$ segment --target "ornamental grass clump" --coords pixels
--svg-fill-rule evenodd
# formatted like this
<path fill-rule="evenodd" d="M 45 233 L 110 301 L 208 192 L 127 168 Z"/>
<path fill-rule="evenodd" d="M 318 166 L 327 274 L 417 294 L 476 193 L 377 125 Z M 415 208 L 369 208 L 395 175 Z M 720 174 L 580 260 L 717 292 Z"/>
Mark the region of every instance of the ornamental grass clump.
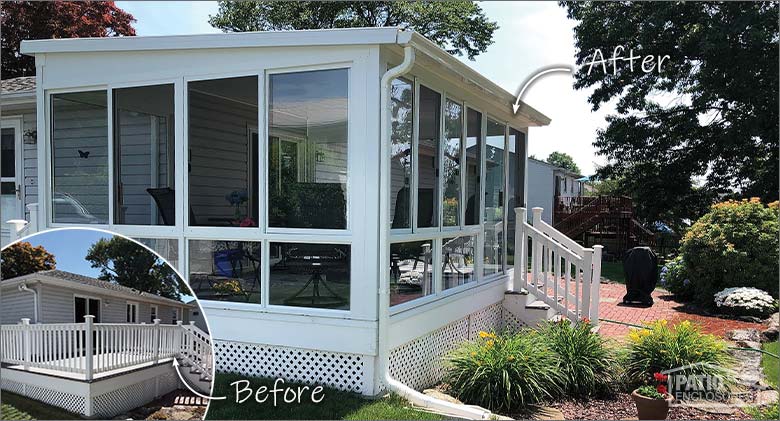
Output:
<path fill-rule="evenodd" d="M 493 410 L 510 410 L 536 403 L 560 394 L 562 390 L 559 383 L 559 373 L 557 369 L 557 357 L 537 331 L 524 330 L 514 334 L 481 332 L 475 341 L 468 342 L 453 352 L 447 359 L 447 373 L 446 380 L 454 396 L 466 403 L 478 405 Z"/>
<path fill-rule="evenodd" d="M 609 346 L 606 340 L 592 330 L 592 326 L 589 320 L 584 319 L 572 324 L 567 318 L 556 322 L 548 322 L 542 326 L 540 333 L 551 350 L 557 355 L 558 369 L 562 386 L 567 395 L 578 397 L 591 397 L 608 395 L 616 390 L 619 385 L 619 371 L 614 349 Z"/>
<path fill-rule="evenodd" d="M 713 335 L 702 333 L 699 328 L 687 320 L 671 327 L 665 319 L 647 325 L 648 329 L 634 329 L 629 334 L 624 359 L 624 365 L 628 379 L 634 385 L 647 384 L 654 380 L 649 373 L 657 373 L 669 370 L 674 370 L 675 375 L 685 375 L 687 379 L 699 376 L 708 376 L 717 380 L 720 385 L 727 387 L 734 384 L 734 378 L 728 368 L 732 363 L 732 359 L 728 353 L 726 342 Z"/>

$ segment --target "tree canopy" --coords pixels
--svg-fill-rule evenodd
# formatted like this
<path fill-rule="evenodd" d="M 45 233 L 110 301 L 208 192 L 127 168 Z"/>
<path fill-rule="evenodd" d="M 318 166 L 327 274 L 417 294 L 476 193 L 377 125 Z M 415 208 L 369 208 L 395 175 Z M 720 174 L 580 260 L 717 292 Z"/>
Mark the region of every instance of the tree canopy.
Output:
<path fill-rule="evenodd" d="M 594 111 L 609 101 L 615 101 L 617 114 L 607 116 L 607 127 L 598 131 L 594 146 L 609 162 L 598 171 L 600 178 L 620 178 L 625 193 L 637 199 L 639 215 L 649 222 L 659 220 L 674 224 L 700 216 L 715 198 L 724 196 L 747 197 L 756 196 L 768 201 L 777 200 L 778 193 L 778 2 L 560 2 L 568 10 L 568 17 L 575 20 L 576 63 L 583 66 L 575 73 L 575 88 L 592 90 L 589 100 Z M 609 60 L 616 45 L 624 45 L 626 57 L 632 47 L 638 55 L 669 56 L 660 72 L 631 71 L 630 66 L 618 64 L 614 70 L 610 61 L 607 73 L 597 69 L 588 74 L 589 63 L 598 48 Z"/>
<path fill-rule="evenodd" d="M 546 162 L 552 165 L 567 169 L 575 173 L 580 174 L 580 169 L 574 161 L 573 157 L 566 153 L 554 151 L 547 157 Z"/>
<path fill-rule="evenodd" d="M 55 256 L 50 253 L 42 246 L 33 246 L 28 242 L 17 242 L 4 249 L 0 255 L 2 259 L 0 266 L 3 280 L 8 279 L 42 271 L 55 269 L 56 265 L 56 261 Z"/>
<path fill-rule="evenodd" d="M 33 57 L 21 55 L 19 51 L 21 41 L 32 39 L 122 36 L 136 35 L 132 24 L 135 20 L 133 16 L 115 5 L 113 1 L 42 1 L 9 1 L 3 3 L 0 9 L 0 25 L 2 29 L 1 43 L 2 47 L 2 75 L 4 79 L 22 76 L 31 76 L 35 74 L 35 65 Z"/>
<path fill-rule="evenodd" d="M 492 36 L 499 26 L 486 17 L 479 5 L 470 1 L 425 2 L 407 1 L 355 1 L 333 2 L 305 1 L 288 2 L 268 1 L 220 1 L 217 15 L 210 15 L 209 24 L 226 32 L 265 31 L 276 30 L 345 28 L 352 27 L 383 27 L 396 26 L 406 29 L 413 29 L 454 55 L 466 55 L 471 59 L 483 52 L 492 44 Z"/>
<path fill-rule="evenodd" d="M 180 299 L 182 293 L 190 294 L 188 287 L 170 266 L 144 247 L 130 240 L 116 236 L 109 239 L 100 239 L 91 246 L 85 258 L 90 262 L 93 268 L 99 268 L 101 272 L 100 279 L 106 281 L 173 299 Z"/>

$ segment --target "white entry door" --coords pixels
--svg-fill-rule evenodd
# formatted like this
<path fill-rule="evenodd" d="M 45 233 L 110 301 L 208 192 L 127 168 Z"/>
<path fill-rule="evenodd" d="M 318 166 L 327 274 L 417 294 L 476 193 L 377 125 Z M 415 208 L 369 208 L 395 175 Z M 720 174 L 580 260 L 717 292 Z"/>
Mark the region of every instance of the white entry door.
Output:
<path fill-rule="evenodd" d="M 2 120 L 0 128 L 0 242 L 3 246 L 9 242 L 12 227 L 6 221 L 13 219 L 20 219 L 24 217 L 22 199 L 22 155 L 23 151 L 22 144 L 21 121 L 17 119 Z"/>

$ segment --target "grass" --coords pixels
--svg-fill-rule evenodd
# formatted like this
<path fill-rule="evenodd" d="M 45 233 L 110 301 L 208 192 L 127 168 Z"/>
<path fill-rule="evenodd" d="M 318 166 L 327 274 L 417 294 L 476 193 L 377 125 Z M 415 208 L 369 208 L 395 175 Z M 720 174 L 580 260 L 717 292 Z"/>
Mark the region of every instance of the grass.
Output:
<path fill-rule="evenodd" d="M 764 373 L 769 383 L 776 389 L 780 389 L 780 360 L 769 355 L 763 354 L 761 362 Z M 780 355 L 780 342 L 775 341 L 766 343 L 762 346 L 764 350 L 775 355 Z"/>
<path fill-rule="evenodd" d="M 273 397 L 269 393 L 267 402 L 257 403 L 252 397 L 240 404 L 236 402 L 236 387 L 229 384 L 238 380 L 249 380 L 251 389 L 256 392 L 261 385 L 272 389 L 274 379 L 255 378 L 232 374 L 218 373 L 215 378 L 214 396 L 227 396 L 227 400 L 212 400 L 207 412 L 207 419 L 307 419 L 384 420 L 393 419 L 416 420 L 442 420 L 442 416 L 413 409 L 410 403 L 395 395 L 391 395 L 377 399 L 368 399 L 358 394 L 325 388 L 323 401 L 316 403 L 311 402 L 310 393 L 305 393 L 300 403 L 285 404 L 281 392 L 276 406 L 272 403 Z M 285 382 L 280 388 L 296 388 L 302 384 Z"/>
<path fill-rule="evenodd" d="M 3 403 L 0 412 L 0 419 L 7 420 L 11 419 L 26 420 L 73 420 L 84 419 L 76 414 L 67 411 L 63 409 L 52 406 L 9 392 L 3 391 L 2 396 Z"/>
<path fill-rule="evenodd" d="M 625 278 L 622 261 L 610 262 L 602 261 L 601 272 L 602 277 L 610 280 L 610 281 L 622 284 L 625 284 Z"/>

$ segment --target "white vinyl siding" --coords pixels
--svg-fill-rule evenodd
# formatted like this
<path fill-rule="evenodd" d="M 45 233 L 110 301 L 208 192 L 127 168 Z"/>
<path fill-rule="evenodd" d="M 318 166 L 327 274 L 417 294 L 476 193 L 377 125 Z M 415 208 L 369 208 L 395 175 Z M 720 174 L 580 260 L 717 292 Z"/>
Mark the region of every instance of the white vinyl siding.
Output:
<path fill-rule="evenodd" d="M 9 288 L 2 291 L 0 298 L 0 324 L 19 324 L 22 318 L 29 318 L 31 323 L 35 321 L 34 312 L 34 297 L 33 293 L 29 292 L 20 291 L 16 288 L 12 289 Z"/>

